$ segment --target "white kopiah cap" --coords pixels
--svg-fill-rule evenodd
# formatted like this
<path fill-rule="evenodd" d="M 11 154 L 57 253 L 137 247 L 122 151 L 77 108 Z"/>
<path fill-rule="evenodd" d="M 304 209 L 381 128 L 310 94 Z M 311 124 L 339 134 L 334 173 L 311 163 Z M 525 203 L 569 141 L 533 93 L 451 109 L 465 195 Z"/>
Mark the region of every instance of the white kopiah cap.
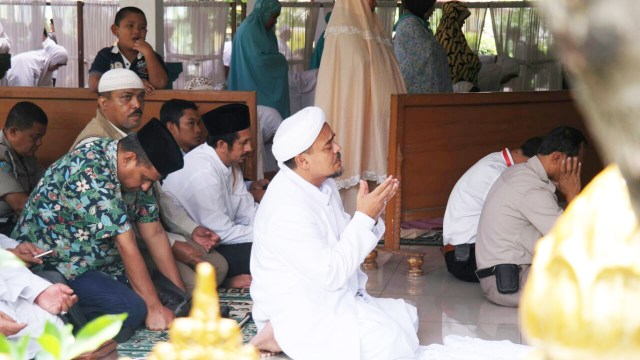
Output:
<path fill-rule="evenodd" d="M 279 127 L 274 137 L 273 142 L 272 151 L 281 168 L 284 162 L 300 154 L 309 148 L 313 144 L 320 133 L 325 122 L 325 114 L 321 108 L 312 106 L 303 109 L 283 121 Z"/>
<path fill-rule="evenodd" d="M 139 76 L 131 70 L 120 68 L 110 70 L 103 74 L 99 81 L 98 90 L 99 93 L 125 89 L 144 89 L 143 83 Z"/>

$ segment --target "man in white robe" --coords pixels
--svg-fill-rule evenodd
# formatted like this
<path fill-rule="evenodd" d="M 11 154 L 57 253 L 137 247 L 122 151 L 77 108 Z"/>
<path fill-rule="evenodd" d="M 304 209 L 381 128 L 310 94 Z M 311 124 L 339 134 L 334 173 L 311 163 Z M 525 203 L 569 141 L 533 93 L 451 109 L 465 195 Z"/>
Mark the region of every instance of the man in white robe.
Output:
<path fill-rule="evenodd" d="M 308 107 L 284 121 L 275 136 L 273 150 L 281 170 L 270 184 L 256 215 L 254 226 L 254 245 L 251 257 L 253 316 L 260 331 L 252 341 L 259 349 L 267 351 L 283 351 L 294 359 L 413 359 L 418 356 L 417 319 L 416 309 L 402 300 L 373 298 L 365 292 L 367 277 L 358 267 L 370 251 L 374 249 L 385 228 L 380 216 L 387 202 L 396 193 L 398 181 L 390 177 L 370 193 L 365 181 L 361 182 L 357 200 L 357 210 L 353 218 L 345 213 L 334 178 L 342 172 L 340 149 L 321 109 L 316 107 Z"/>
<path fill-rule="evenodd" d="M 43 41 L 43 49 L 21 53 L 11 57 L 11 68 L 7 73 L 7 81 L 9 86 L 49 87 L 53 86 L 53 73 L 62 66 L 66 66 L 68 59 L 68 54 L 65 48 L 57 44 L 52 40 L 48 38 Z"/>
<path fill-rule="evenodd" d="M 7 336 L 9 340 L 17 339 L 27 335 L 31 338 L 27 351 L 28 358 L 34 358 L 40 347 L 35 340 L 43 333 L 46 321 L 48 321 L 61 328 L 64 324 L 56 315 L 67 311 L 78 299 L 71 288 L 62 284 L 53 284 L 33 274 L 25 267 L 0 268 L 0 334 Z"/>
<path fill-rule="evenodd" d="M 202 115 L 202 120 L 208 132 L 207 141 L 184 155 L 184 168 L 167 177 L 163 184 L 163 189 L 177 201 L 196 222 L 212 230 L 220 236 L 220 244 L 216 249 L 227 261 L 229 265 L 228 275 L 230 287 L 245 287 L 251 284 L 249 261 L 253 237 L 253 221 L 257 205 L 254 199 L 261 198 L 268 180 L 253 181 L 248 190 L 245 185 L 242 172 L 239 168 L 239 164 L 249 157 L 253 151 L 248 106 L 240 104 L 229 104 L 210 111 Z"/>

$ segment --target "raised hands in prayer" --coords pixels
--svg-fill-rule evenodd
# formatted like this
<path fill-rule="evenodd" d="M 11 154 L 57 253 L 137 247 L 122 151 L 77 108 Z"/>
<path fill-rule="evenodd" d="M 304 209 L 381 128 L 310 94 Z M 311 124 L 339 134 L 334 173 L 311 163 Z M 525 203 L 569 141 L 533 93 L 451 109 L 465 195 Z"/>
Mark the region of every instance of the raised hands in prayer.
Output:
<path fill-rule="evenodd" d="M 388 201 L 395 195 L 399 185 L 399 181 L 392 176 L 388 176 L 386 180 L 373 190 L 374 191 L 369 192 L 368 182 L 360 179 L 360 186 L 357 197 L 357 203 L 356 210 L 361 212 L 367 215 L 376 221 L 377 221 L 384 210 Z"/>

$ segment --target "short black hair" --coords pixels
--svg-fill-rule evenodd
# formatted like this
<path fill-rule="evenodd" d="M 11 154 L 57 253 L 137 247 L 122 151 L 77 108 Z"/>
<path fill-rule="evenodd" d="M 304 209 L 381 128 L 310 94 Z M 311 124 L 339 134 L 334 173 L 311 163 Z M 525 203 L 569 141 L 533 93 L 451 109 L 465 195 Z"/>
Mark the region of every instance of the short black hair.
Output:
<path fill-rule="evenodd" d="M 128 152 L 132 152 L 136 154 L 137 158 L 136 164 L 139 166 L 147 166 L 151 163 L 138 138 L 138 134 L 134 132 L 129 134 L 125 137 L 118 141 L 118 146 L 119 150 Z"/>
<path fill-rule="evenodd" d="M 130 6 L 126 7 L 124 7 L 119 10 L 116 14 L 115 16 L 114 25 L 119 26 L 119 24 L 126 15 L 132 13 L 138 14 L 142 15 L 145 19 L 146 21 L 146 16 L 142 10 L 136 7 Z"/>
<path fill-rule="evenodd" d="M 240 138 L 238 132 L 233 133 L 221 135 L 211 136 L 207 136 L 206 143 L 210 146 L 215 149 L 217 146 L 218 141 L 222 140 L 223 141 L 228 145 L 229 149 L 231 149 L 236 140 Z"/>
<path fill-rule="evenodd" d="M 165 102 L 164 102 L 160 110 L 160 121 L 163 125 L 167 126 L 168 122 L 171 122 L 179 126 L 179 119 L 184 115 L 184 111 L 188 109 L 194 110 L 194 111 L 198 109 L 197 105 L 194 102 L 182 99 L 171 99 Z"/>
<path fill-rule="evenodd" d="M 521 151 L 522 151 L 523 155 L 530 158 L 534 156 L 538 153 L 538 149 L 543 140 L 542 137 L 532 137 L 524 142 L 520 147 Z"/>
<path fill-rule="evenodd" d="M 295 155 L 294 157 L 284 162 L 285 165 L 292 170 L 295 170 L 297 167 L 297 165 L 295 161 Z M 308 154 L 311 153 L 313 144 L 311 146 L 301 153 L 301 154 L 306 153 Z"/>
<path fill-rule="evenodd" d="M 297 168 L 297 165 L 295 161 L 295 157 L 292 158 L 284 162 L 284 166 L 285 164 L 289 169 L 294 170 Z"/>
<path fill-rule="evenodd" d="M 580 130 L 566 126 L 561 126 L 554 129 L 544 137 L 538 149 L 537 153 L 543 155 L 548 155 L 557 151 L 565 154 L 568 156 L 574 156 L 578 155 L 581 145 L 587 146 L 588 144 L 586 139 Z"/>
<path fill-rule="evenodd" d="M 39 123 L 45 126 L 48 124 L 48 119 L 46 113 L 37 105 L 28 101 L 22 101 L 14 105 L 9 112 L 5 124 L 5 128 L 15 128 L 19 130 L 23 130 L 32 128 L 34 123 Z"/>

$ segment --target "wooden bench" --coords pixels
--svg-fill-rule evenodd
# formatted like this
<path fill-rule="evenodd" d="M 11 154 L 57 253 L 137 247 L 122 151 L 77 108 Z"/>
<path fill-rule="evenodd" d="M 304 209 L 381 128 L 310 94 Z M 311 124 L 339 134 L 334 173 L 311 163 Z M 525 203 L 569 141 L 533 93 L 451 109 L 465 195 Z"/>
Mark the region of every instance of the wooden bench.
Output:
<path fill-rule="evenodd" d="M 36 155 L 40 163 L 46 167 L 67 152 L 77 136 L 91 119 L 96 116 L 97 104 L 97 95 L 88 89 L 64 88 L 0 87 L 0 125 L 4 125 L 8 113 L 15 103 L 22 101 L 30 101 L 41 107 L 47 115 L 49 122 L 46 136 Z M 250 108 L 251 128 L 254 135 L 253 147 L 256 148 L 257 113 L 255 92 L 207 91 L 164 90 L 155 91 L 154 95 L 146 97 L 142 125 L 153 117 L 159 118 L 160 108 L 165 101 L 176 98 L 189 100 L 198 104 L 200 112 L 203 113 L 225 104 L 236 103 L 246 104 Z M 243 170 L 246 178 L 256 179 L 256 158 L 255 154 L 251 160 L 247 161 Z"/>
<path fill-rule="evenodd" d="M 398 193 L 387 206 L 385 220 L 387 228 L 383 250 L 397 252 L 407 255 L 411 262 L 410 273 L 420 277 L 422 264 L 420 252 L 408 252 L 400 249 L 400 226 L 402 221 L 434 218 L 443 216 L 450 193 L 458 179 L 477 161 L 488 154 L 507 147 L 514 149 L 531 137 L 544 135 L 557 126 L 566 125 L 580 129 L 589 138 L 583 119 L 569 93 L 565 91 L 550 92 L 488 93 L 401 95 L 392 95 L 388 163 L 388 173 L 397 177 L 401 184 Z M 582 179 L 584 186 L 604 167 L 591 140 L 583 166 Z M 375 253 L 369 259 L 369 267 L 375 267 Z"/>

